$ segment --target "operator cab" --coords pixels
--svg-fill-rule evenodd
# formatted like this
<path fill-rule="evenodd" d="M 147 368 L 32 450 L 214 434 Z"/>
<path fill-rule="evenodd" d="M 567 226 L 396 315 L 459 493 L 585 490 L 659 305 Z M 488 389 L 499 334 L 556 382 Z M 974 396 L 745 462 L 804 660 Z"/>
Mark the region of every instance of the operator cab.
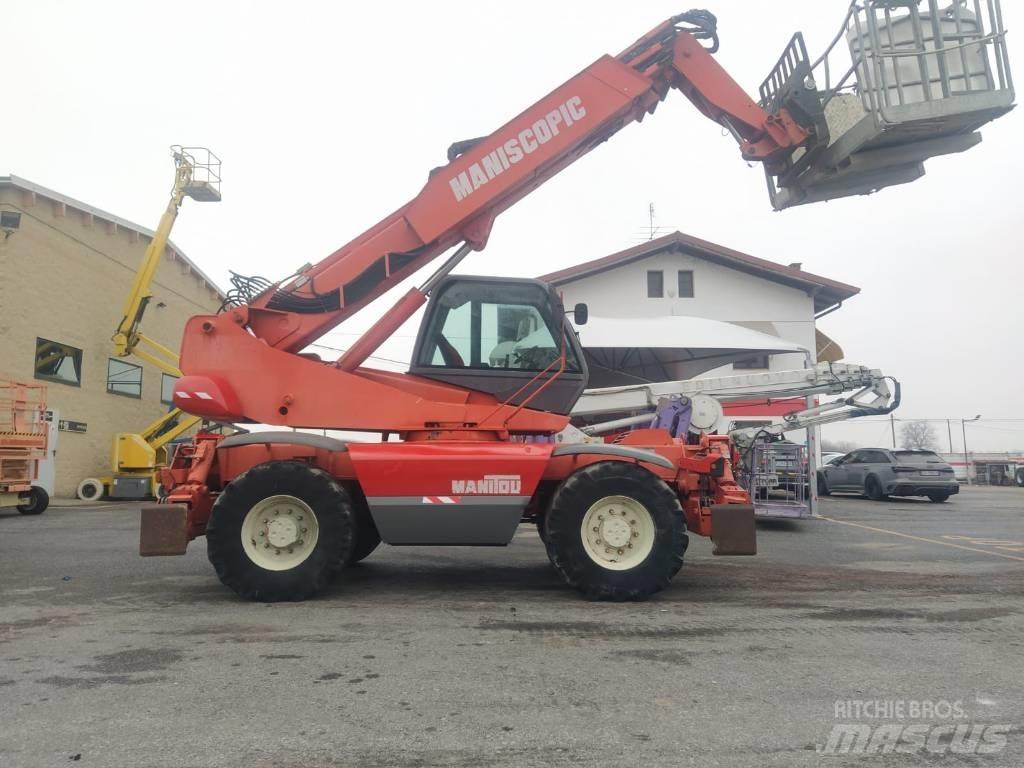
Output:
<path fill-rule="evenodd" d="M 535 280 L 459 276 L 447 278 L 433 290 L 415 347 L 410 373 L 468 389 L 487 393 L 516 405 L 526 402 L 530 408 L 567 415 L 586 386 L 587 371 L 575 332 L 566 318 L 561 302 L 550 286 Z M 559 373 L 564 349 L 564 370 Z"/>

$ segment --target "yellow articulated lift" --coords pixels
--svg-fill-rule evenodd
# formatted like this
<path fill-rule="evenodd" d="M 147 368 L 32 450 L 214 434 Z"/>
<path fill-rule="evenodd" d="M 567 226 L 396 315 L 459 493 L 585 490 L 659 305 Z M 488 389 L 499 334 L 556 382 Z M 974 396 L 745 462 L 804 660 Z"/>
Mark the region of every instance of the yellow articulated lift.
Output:
<path fill-rule="evenodd" d="M 220 200 L 220 159 L 206 148 L 173 146 L 172 151 L 176 168 L 175 179 L 168 205 L 146 250 L 123 309 L 122 318 L 112 338 L 116 355 L 120 357 L 136 356 L 172 376 L 181 377 L 177 353 L 141 332 L 141 322 L 150 299 L 153 279 L 184 198 L 189 197 L 200 202 L 216 202 Z M 119 433 L 115 435 L 111 451 L 111 475 L 99 478 L 86 478 L 78 485 L 77 496 L 85 500 L 96 500 L 106 495 L 112 498 L 135 499 L 160 496 L 159 468 L 167 463 L 166 445 L 200 422 L 199 418 L 174 408 L 138 432 Z"/>

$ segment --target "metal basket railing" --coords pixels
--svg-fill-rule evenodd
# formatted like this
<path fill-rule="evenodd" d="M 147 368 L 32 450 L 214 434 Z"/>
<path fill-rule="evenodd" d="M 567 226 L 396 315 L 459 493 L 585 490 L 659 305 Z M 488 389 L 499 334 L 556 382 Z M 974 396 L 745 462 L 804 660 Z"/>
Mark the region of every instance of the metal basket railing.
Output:
<path fill-rule="evenodd" d="M 839 32 L 811 68 L 826 104 L 840 92 L 849 91 L 860 95 L 864 109 L 877 114 L 890 107 L 947 99 L 960 94 L 1001 91 L 1013 93 L 1013 85 L 1006 44 L 1006 34 L 999 0 L 956 0 L 942 8 L 938 0 L 858 0 L 851 4 Z M 838 59 L 841 73 L 833 86 L 833 70 Z"/>
<path fill-rule="evenodd" d="M 191 178 L 185 190 L 187 195 L 199 201 L 219 201 L 221 197 L 221 161 L 219 157 L 206 147 L 186 147 L 174 144 L 171 149 L 176 161 L 179 165 L 186 163 L 191 167 Z"/>

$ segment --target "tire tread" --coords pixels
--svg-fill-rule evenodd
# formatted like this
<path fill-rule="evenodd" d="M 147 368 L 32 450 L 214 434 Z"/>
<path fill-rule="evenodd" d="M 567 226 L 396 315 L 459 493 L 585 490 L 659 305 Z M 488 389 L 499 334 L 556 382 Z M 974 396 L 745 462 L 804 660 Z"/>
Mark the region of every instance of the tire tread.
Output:
<path fill-rule="evenodd" d="M 666 588 L 681 567 L 688 542 L 684 517 L 677 496 L 660 478 L 638 465 L 619 461 L 603 461 L 591 464 L 570 475 L 557 490 L 545 518 L 545 544 L 552 564 L 565 581 L 589 599 L 603 601 L 631 601 L 644 599 Z M 579 529 L 586 511 L 600 498 L 611 495 L 632 496 L 637 493 L 644 497 L 641 501 L 652 516 L 656 529 L 654 548 L 644 562 L 628 571 L 613 571 L 603 568 L 592 560 L 583 547 Z"/>

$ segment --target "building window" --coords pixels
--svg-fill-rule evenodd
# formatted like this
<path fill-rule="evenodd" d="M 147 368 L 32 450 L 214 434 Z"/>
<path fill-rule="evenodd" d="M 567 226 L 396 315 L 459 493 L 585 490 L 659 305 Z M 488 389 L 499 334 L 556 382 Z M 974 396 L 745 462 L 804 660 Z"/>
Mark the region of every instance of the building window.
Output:
<path fill-rule="evenodd" d="M 734 370 L 765 370 L 769 368 L 769 354 L 758 354 L 750 357 L 735 361 L 733 365 Z"/>
<path fill-rule="evenodd" d="M 657 271 L 647 271 L 647 295 L 651 298 L 660 298 L 664 296 L 664 281 L 663 272 L 659 270 Z"/>
<path fill-rule="evenodd" d="M 694 298 L 694 276 L 692 270 L 678 270 L 678 298 Z"/>
<path fill-rule="evenodd" d="M 161 402 L 165 404 L 173 405 L 173 391 L 174 385 L 178 380 L 179 378 L 163 372 L 161 380 Z"/>
<path fill-rule="evenodd" d="M 138 398 L 142 397 L 142 379 L 143 371 L 142 367 L 116 358 L 110 358 L 108 362 L 107 385 L 107 391 L 114 394 Z"/>
<path fill-rule="evenodd" d="M 0 228 L 7 229 L 18 229 L 20 226 L 20 221 L 21 215 L 19 212 L 3 211 L 0 214 Z"/>
<path fill-rule="evenodd" d="M 37 337 L 35 356 L 34 375 L 38 379 L 77 386 L 81 386 L 82 360 L 82 350 L 59 342 Z"/>

